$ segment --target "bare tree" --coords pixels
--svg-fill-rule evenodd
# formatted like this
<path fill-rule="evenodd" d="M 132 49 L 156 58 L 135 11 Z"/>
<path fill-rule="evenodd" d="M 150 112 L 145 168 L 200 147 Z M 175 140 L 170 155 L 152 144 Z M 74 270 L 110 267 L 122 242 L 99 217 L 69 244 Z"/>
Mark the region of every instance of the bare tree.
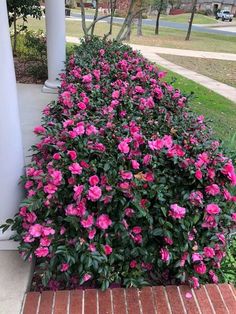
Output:
<path fill-rule="evenodd" d="M 86 24 L 86 17 L 84 1 L 82 0 L 80 0 L 81 13 L 82 23 L 82 28 L 84 33 L 85 39 L 89 39 L 88 38 L 93 36 L 94 34 L 96 23 L 111 16 L 111 14 L 103 16 L 98 17 L 99 0 L 95 0 L 96 4 L 95 12 L 93 21 L 88 27 Z M 110 0 L 110 8 L 111 7 L 113 7 L 113 3 L 112 5 L 111 3 L 115 1 Z M 114 17 L 114 9 L 113 11 L 113 15 Z M 113 17 L 111 22 L 113 23 Z M 110 27 L 110 30 L 112 30 L 112 27 Z"/>
<path fill-rule="evenodd" d="M 194 17 L 194 15 L 196 11 L 197 0 L 193 0 L 192 5 L 191 17 L 190 17 L 188 30 L 187 33 L 185 40 L 189 40 L 190 38 L 192 26 L 193 21 Z"/>
<path fill-rule="evenodd" d="M 104 37 L 105 39 L 109 37 L 111 34 L 112 36 L 113 24 L 113 20 L 116 8 L 117 0 L 110 0 L 110 10 L 111 14 L 110 21 L 110 27 L 108 33 L 104 35 Z"/>

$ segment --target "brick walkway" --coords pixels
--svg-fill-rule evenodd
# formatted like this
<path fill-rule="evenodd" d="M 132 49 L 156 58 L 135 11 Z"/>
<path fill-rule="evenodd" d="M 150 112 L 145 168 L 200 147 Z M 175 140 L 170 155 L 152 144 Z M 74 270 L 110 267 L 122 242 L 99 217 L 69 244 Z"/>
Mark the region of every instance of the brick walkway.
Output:
<path fill-rule="evenodd" d="M 187 286 L 147 287 L 140 290 L 132 288 L 130 289 L 120 289 L 122 288 L 109 289 L 105 292 L 93 289 L 84 290 L 60 291 L 54 293 L 50 291 L 46 291 L 41 294 L 36 292 L 27 293 L 22 314 L 160 314 L 187 314 L 185 313 L 193 314 L 197 313 L 208 314 L 236 314 L 236 291 L 233 286 L 226 284 L 215 285 L 209 284 L 196 291 Z"/>

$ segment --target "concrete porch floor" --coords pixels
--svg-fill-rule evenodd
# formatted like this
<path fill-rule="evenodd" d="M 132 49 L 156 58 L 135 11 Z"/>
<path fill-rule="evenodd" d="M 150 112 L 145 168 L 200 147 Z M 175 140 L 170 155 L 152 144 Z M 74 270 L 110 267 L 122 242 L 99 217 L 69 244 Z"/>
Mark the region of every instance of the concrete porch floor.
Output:
<path fill-rule="evenodd" d="M 33 269 L 32 264 L 23 261 L 18 254 L 17 250 L 17 243 L 10 241 L 0 241 L 0 283 L 1 281 L 0 290 L 0 314 L 19 314 L 22 308 L 24 296 L 29 286 Z M 57 98 L 57 94 L 50 94 L 42 93 L 42 86 L 34 84 L 17 84 L 19 107 L 20 120 L 21 124 L 23 146 L 26 165 L 30 160 L 30 154 L 29 149 L 37 140 L 33 132 L 34 127 L 40 124 L 42 110 L 49 102 Z"/>

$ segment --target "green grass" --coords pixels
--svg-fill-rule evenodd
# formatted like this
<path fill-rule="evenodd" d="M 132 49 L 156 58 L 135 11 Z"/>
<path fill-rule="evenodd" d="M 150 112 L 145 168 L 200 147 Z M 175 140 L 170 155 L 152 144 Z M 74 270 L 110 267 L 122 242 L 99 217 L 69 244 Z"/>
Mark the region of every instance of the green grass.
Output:
<path fill-rule="evenodd" d="M 192 109 L 199 115 L 203 114 L 209 120 L 209 124 L 213 129 L 217 138 L 223 141 L 225 146 L 235 150 L 236 144 L 236 103 L 234 103 L 220 95 L 198 84 L 179 75 L 175 73 L 165 69 L 167 72 L 166 80 L 171 83 L 175 79 L 173 83 L 174 87 L 180 89 L 185 95 L 190 95 L 192 91 L 194 93 L 193 97 L 189 102 Z"/>
<path fill-rule="evenodd" d="M 185 14 L 171 15 L 163 15 L 161 16 L 161 20 L 169 21 L 173 22 L 182 23 L 188 23 L 188 22 L 190 18 L 190 13 L 183 13 Z M 212 16 L 207 16 L 200 14 L 195 14 L 194 17 L 193 23 L 196 24 L 215 24 L 220 23 Z"/>
<path fill-rule="evenodd" d="M 168 28 L 160 28 L 160 35 L 156 36 L 154 34 L 154 27 L 143 26 L 143 35 L 145 36 L 139 37 L 136 36 L 136 30 L 134 27 L 132 34 L 130 43 L 145 45 L 150 46 L 156 46 L 174 48 L 184 49 L 199 50 L 221 52 L 225 52 L 234 53 L 236 50 L 236 36 L 229 36 L 210 34 L 204 33 L 192 32 L 191 39 L 190 41 L 185 41 L 186 32 L 184 31 Z M 66 20 L 66 30 L 67 36 L 78 37 L 82 37 L 83 35 L 80 21 Z M 41 29 L 45 31 L 45 19 L 37 20 L 30 18 L 29 19 L 28 27 L 33 30 Z M 107 32 L 109 27 L 108 23 L 98 23 L 96 27 L 96 35 L 103 36 Z M 114 32 L 114 36 L 117 34 L 120 28 L 120 25 L 115 24 L 113 28 Z"/>

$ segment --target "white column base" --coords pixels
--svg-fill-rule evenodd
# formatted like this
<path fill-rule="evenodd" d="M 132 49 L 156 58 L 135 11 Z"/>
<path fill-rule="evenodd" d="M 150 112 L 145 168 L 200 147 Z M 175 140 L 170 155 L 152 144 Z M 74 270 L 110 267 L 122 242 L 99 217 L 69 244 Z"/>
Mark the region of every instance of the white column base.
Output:
<path fill-rule="evenodd" d="M 18 250 L 16 249 L 18 249 L 19 243 L 15 241 L 11 240 L 1 240 L 0 243 L 0 251 Z"/>
<path fill-rule="evenodd" d="M 60 87 L 60 83 L 61 82 L 57 81 L 52 82 L 48 80 L 44 83 L 43 89 L 42 87 L 42 92 L 47 93 L 57 94 L 58 92 L 58 88 Z"/>

